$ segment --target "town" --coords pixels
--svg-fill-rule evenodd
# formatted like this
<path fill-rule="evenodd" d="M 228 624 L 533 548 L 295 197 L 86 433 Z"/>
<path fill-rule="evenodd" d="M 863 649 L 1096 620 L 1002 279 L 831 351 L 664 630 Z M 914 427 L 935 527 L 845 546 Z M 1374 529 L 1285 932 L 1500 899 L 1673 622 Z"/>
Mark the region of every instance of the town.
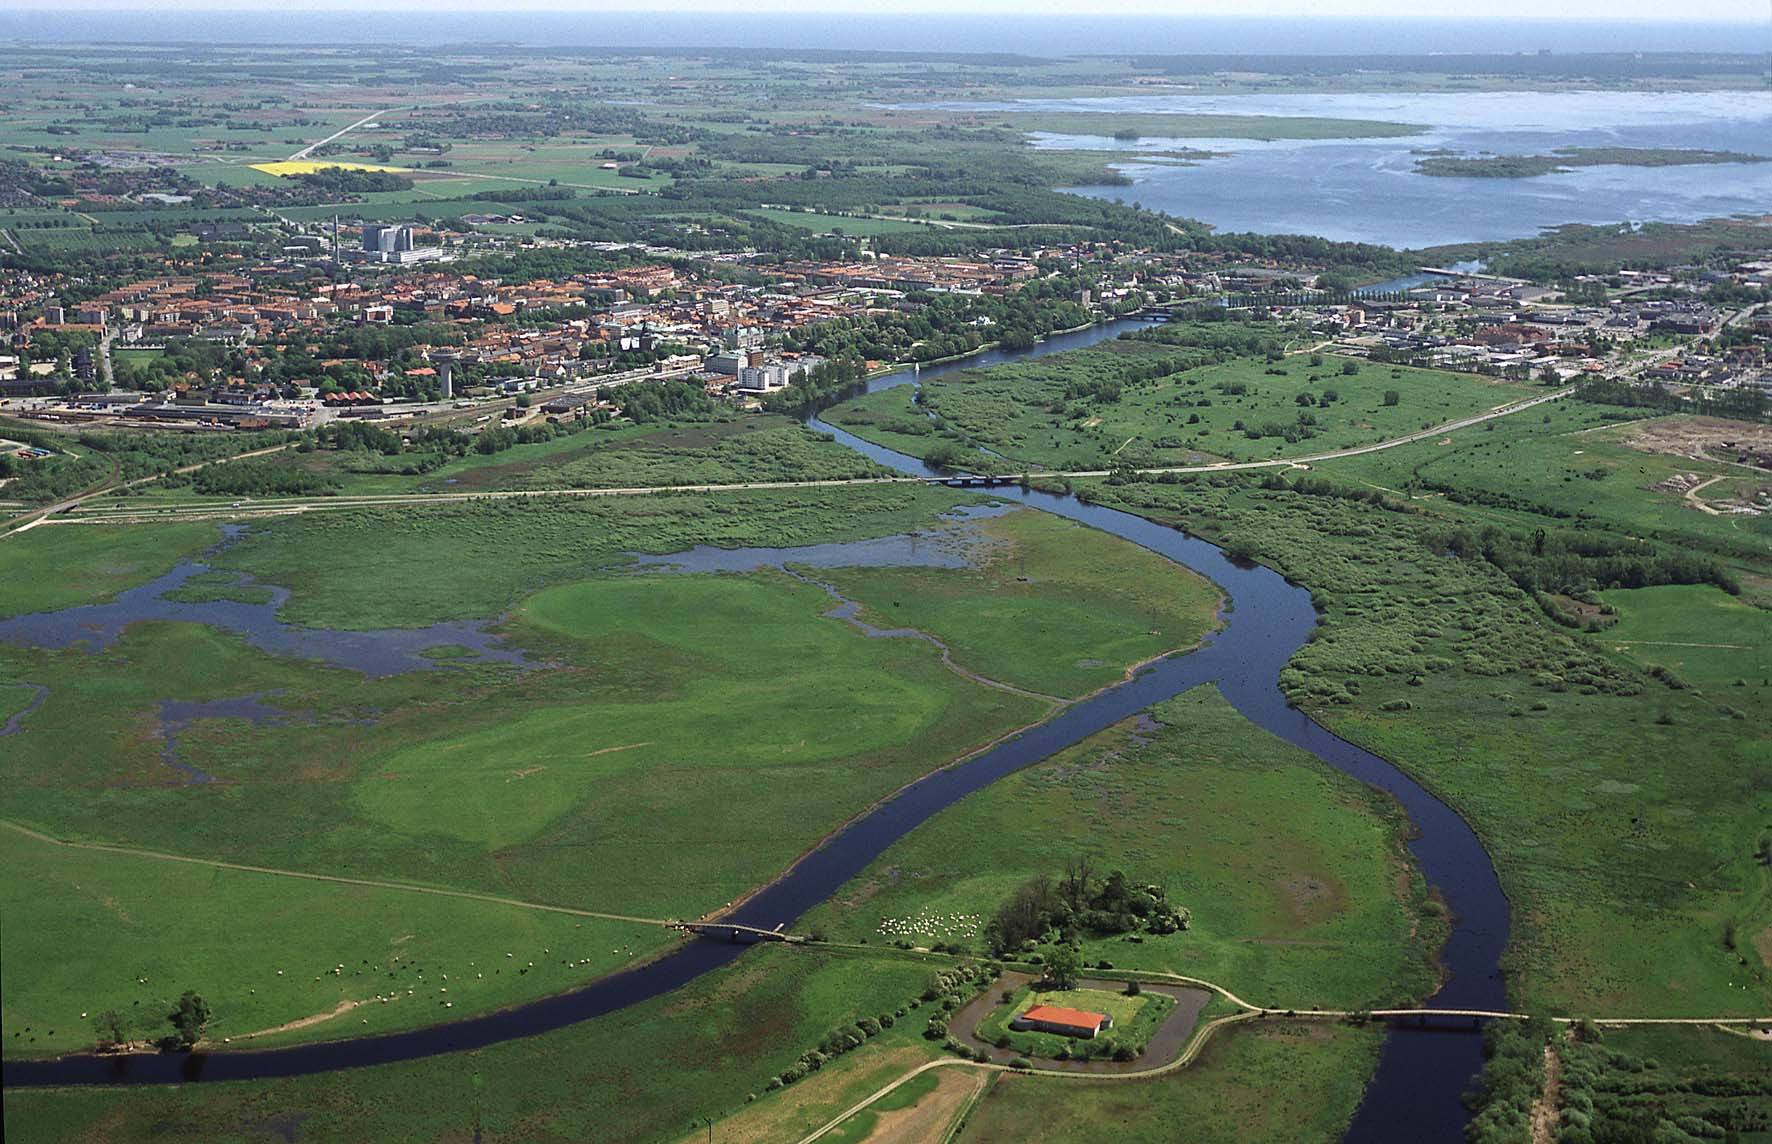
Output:
<path fill-rule="evenodd" d="M 370 267 L 341 253 L 342 230 L 331 243 L 291 246 L 282 257 L 211 272 L 147 278 L 72 300 L 54 276 L 0 270 L 0 326 L 10 350 L 0 357 L 0 390 L 26 419 L 55 423 L 250 429 L 307 428 L 337 417 L 473 420 L 458 411 L 578 418 L 616 411 L 615 387 L 658 378 L 694 380 L 719 399 L 750 407 L 827 363 L 802 345 L 825 327 L 921 313 L 938 294 L 959 305 L 948 310 L 962 354 L 1000 340 L 983 300 L 1009 298 L 1030 282 L 1064 281 L 1085 320 L 1134 314 L 1160 317 L 1213 305 L 1282 322 L 1307 324 L 1337 350 L 1374 359 L 1556 383 L 1604 375 L 1707 400 L 1733 392 L 1772 397 L 1772 313 L 1710 301 L 1721 289 L 1752 293 L 1772 287 L 1772 261 L 1747 257 L 1720 266 L 1580 276 L 1563 288 L 1451 269 L 1328 292 L 1309 266 L 1225 265 L 1224 259 L 1125 249 L 1118 243 L 985 250 L 964 259 L 873 254 L 831 262 L 791 261 L 731 282 L 722 264 L 665 248 L 586 244 L 590 253 L 623 265 L 559 278 L 479 277 L 471 264 Z M 415 240 L 464 245 L 468 234 L 414 235 L 412 228 L 364 224 L 348 233 L 355 253 L 433 250 Z M 181 361 L 192 344 L 207 347 L 217 366 L 170 370 L 149 364 Z M 894 360 L 862 360 L 862 371 L 929 359 L 929 342 L 915 342 Z M 384 328 L 388 337 L 352 338 L 340 332 Z M 316 357 L 317 343 L 337 342 L 345 352 Z"/>

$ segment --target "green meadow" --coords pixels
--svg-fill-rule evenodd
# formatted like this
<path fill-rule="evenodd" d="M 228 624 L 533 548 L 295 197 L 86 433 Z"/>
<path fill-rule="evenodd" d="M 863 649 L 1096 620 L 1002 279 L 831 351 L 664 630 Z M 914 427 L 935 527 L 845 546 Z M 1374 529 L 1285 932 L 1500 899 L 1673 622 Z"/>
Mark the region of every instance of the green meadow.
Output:
<path fill-rule="evenodd" d="M 1338 1140 L 1350 1122 L 1378 1058 L 1382 1030 L 1281 1022 L 1235 1027 L 1216 1034 L 1188 1068 L 1149 1080 L 1086 1082 L 1009 1074 L 999 1077 L 971 1113 L 957 1140 L 963 1144 L 1008 1144 L 1028 1139 L 1029 1125 L 1039 1125 L 1039 1139 L 1060 1144 L 1083 1144 L 1109 1138 L 1134 1144 L 1166 1144 L 1177 1139 L 1226 1144 Z"/>
<path fill-rule="evenodd" d="M 1772 932 L 1772 878 L 1754 856 L 1772 811 L 1763 788 L 1766 729 L 1730 698 L 1733 687 L 1707 693 L 1650 675 L 1604 631 L 1593 635 L 1562 627 L 1481 552 L 1462 558 L 1445 550 L 1447 528 L 1463 520 L 1463 505 L 1391 496 L 1383 506 L 1370 503 L 1370 486 L 1343 481 L 1317 494 L 1263 486 L 1257 477 L 1222 476 L 1101 486 L 1106 501 L 1230 544 L 1310 589 L 1324 625 L 1280 676 L 1282 691 L 1334 731 L 1395 762 L 1468 817 L 1489 850 L 1514 909 L 1509 984 L 1516 1005 L 1559 1012 L 1667 1015 L 1764 1013 L 1772 997 L 1772 961 L 1748 944 Z M 1518 509 L 1501 514 L 1532 543 Z M 1679 767 L 1647 766 L 1647 759 L 1676 757 Z M 1339 462 L 1318 472 L 1340 478 Z M 1565 527 L 1539 516 L 1538 527 Z"/>
<path fill-rule="evenodd" d="M 793 211 L 765 208 L 759 208 L 745 213 L 766 218 L 784 225 L 813 231 L 820 234 L 837 234 L 866 237 L 888 234 L 926 233 L 934 229 L 929 223 L 905 219 L 900 220 L 830 214 L 806 211 Z"/>
<path fill-rule="evenodd" d="M 182 1134 L 224 1144 L 262 1140 L 277 1124 L 298 1123 L 303 1138 L 318 1141 L 471 1137 L 505 1141 L 595 1140 L 623 1144 L 701 1136 L 706 1122 L 792 1094 L 799 1085 L 764 1097 L 766 1082 L 830 1032 L 865 1018 L 897 1017 L 895 1025 L 828 1068 L 877 1051 L 902 1055 L 906 1032 L 924 1024 L 912 1010 L 931 970 L 923 964 L 764 946 L 748 952 L 734 965 L 701 978 L 665 997 L 561 1030 L 469 1052 L 445 1054 L 414 1062 L 251 1083 L 65 1090 L 6 1090 L 8 1141 L 40 1142 Z"/>
<path fill-rule="evenodd" d="M 1323 464 L 1323 474 L 1410 497 L 1418 506 L 1465 521 L 1530 531 L 1537 528 L 1596 530 L 1701 551 L 1723 560 L 1742 573 L 1751 596 L 1772 541 L 1772 516 L 1711 515 L 1697 509 L 1676 489 L 1665 486 L 1669 479 L 1690 473 L 1702 478 L 1747 473 L 1742 467 L 1631 447 L 1624 442 L 1639 434 L 1682 419 L 1640 418 L 1635 413 L 1577 401 L 1563 400 L 1447 437 Z M 1749 475 L 1742 482 L 1766 483 Z"/>
<path fill-rule="evenodd" d="M 1021 510 L 977 524 L 987 542 L 974 567 L 955 569 L 864 567 L 818 570 L 812 574 L 864 606 L 859 618 L 883 628 L 912 627 L 943 639 L 960 666 L 987 677 L 1041 693 L 1075 697 L 1119 680 L 1127 667 L 1169 651 L 1191 648 L 1213 625 L 1220 592 L 1201 577 L 1154 554 L 1078 524 L 1034 510 Z"/>
<path fill-rule="evenodd" d="M 829 419 L 870 440 L 902 449 L 915 438 L 914 456 L 945 438 L 960 446 L 981 446 L 1017 465 L 1071 470 L 1195 465 L 1219 460 L 1254 461 L 1309 455 L 1374 443 L 1509 403 L 1534 392 L 1530 386 L 1459 373 L 1381 366 L 1325 355 L 1315 367 L 1302 352 L 1273 362 L 1251 356 L 1212 362 L 1196 349 L 1178 349 L 1143 340 L 1122 339 L 1085 350 L 985 369 L 958 371 L 923 381 L 921 406 L 910 406 L 908 396 L 871 395 L 836 407 Z M 937 419 L 933 436 L 919 423 L 926 413 Z M 1155 378 L 1142 375 L 1150 370 L 1173 370 Z"/>
<path fill-rule="evenodd" d="M 350 1036 L 421 1025 L 523 1001 L 591 980 L 671 944 L 672 931 L 401 889 L 348 885 L 227 869 L 153 856 L 78 849 L 48 843 L 0 826 L 0 857 L 14 873 L 0 889 L 0 907 L 10 921 L 0 932 L 0 954 L 10 966 L 3 1012 L 5 1054 L 42 1056 L 91 1046 L 95 1019 L 107 1010 L 121 1014 L 125 1039 L 148 1042 L 169 1032 L 167 1015 L 184 989 L 198 989 L 216 1012 L 207 1035 L 215 1042 L 253 1048 L 297 1038 Z M 280 1027 L 306 1019 L 312 1024 L 277 1032 Z"/>
<path fill-rule="evenodd" d="M 808 920 L 839 940 L 985 948 L 983 926 L 1017 886 L 1039 874 L 1061 877 L 1068 861 L 1085 856 L 1100 874 L 1121 869 L 1132 882 L 1163 885 L 1170 901 L 1192 911 L 1191 927 L 1179 934 L 1095 937 L 1082 942 L 1085 962 L 1110 961 L 1115 969 L 1166 971 L 1211 980 L 1258 1005 L 1357 1008 L 1416 1000 L 1432 991 L 1436 975 L 1430 959 L 1442 927 L 1401 847 L 1402 818 L 1386 799 L 1246 722 L 1209 686 L 1156 706 L 1153 726 L 1121 725 L 967 797 L 910 833 Z"/>
<path fill-rule="evenodd" d="M 180 561 L 217 542 L 221 533 L 210 524 L 180 523 L 144 528 L 105 526 L 42 526 L 0 543 L 0 580 L 7 588 L 0 596 L 0 616 L 26 614 L 107 601 L 121 591 L 151 580 L 171 570 Z"/>
<path fill-rule="evenodd" d="M 446 641 L 433 651 L 441 669 L 367 679 L 349 670 L 267 655 L 233 634 L 186 622 L 137 623 L 106 649 L 0 647 L 0 680 L 49 689 L 0 760 L 8 821 L 53 839 L 127 847 L 131 854 L 63 846 L 13 830 L 1 837 L 16 872 L 5 904 L 9 972 L 4 1028 L 9 1053 L 72 1048 L 91 1042 L 92 1027 L 61 1012 L 71 995 L 81 1012 L 126 1011 L 143 1037 L 185 987 L 211 1000 L 217 1039 L 282 1028 L 283 1040 L 424 1023 L 560 990 L 660 948 L 668 931 L 461 897 L 452 892 L 650 918 L 697 917 L 766 881 L 835 825 L 929 769 L 1048 714 L 1051 703 L 983 685 L 950 668 L 927 640 L 871 638 L 835 617 L 825 590 L 779 571 L 726 575 L 631 571 L 627 546 L 672 550 L 700 542 L 799 543 L 920 529 L 931 536 L 961 527 L 933 515 L 963 499 L 941 489 L 847 490 L 846 504 L 794 494 L 572 502 L 483 515 L 481 505 L 297 517 L 257 526 L 207 559 L 253 570 L 257 583 L 224 586 L 218 573 L 195 577 L 182 594 L 197 600 L 291 586 L 285 618 L 371 626 L 384 611 L 335 612 L 337 601 L 364 600 L 365 555 L 419 568 L 430 550 L 446 576 L 422 587 L 447 606 L 437 617 L 504 616 L 502 629 L 539 667 L 466 664 Z M 101 601 L 207 548 L 217 535 L 209 525 L 45 526 L 10 539 L 0 553 L 24 581 L 56 574 L 58 589 L 26 600 L 33 609 Z M 1157 582 L 1130 599 L 1161 602 L 1175 631 L 1196 634 L 1211 624 L 1216 592 L 1107 536 L 1063 537 L 1025 518 L 982 544 L 1027 543 L 1029 567 L 1044 568 L 1055 544 L 1081 545 L 1103 569 L 1142 572 Z M 1124 631 L 1137 609 L 1125 604 L 1088 624 L 1076 618 L 1012 649 L 1067 664 L 1100 659 L 1114 676 L 1147 651 Z M 216 716 L 166 723 L 161 703 L 257 697 L 273 717 Z M 531 529 L 585 540 L 527 565 L 516 557 Z M 1089 584 L 1058 576 L 1022 591 L 1031 607 L 1044 590 L 1062 613 Z M 952 635 L 989 667 L 1006 660 L 981 632 L 954 621 Z M 291 550 L 313 559 L 297 577 L 276 571 Z M 341 528 L 379 537 L 375 543 L 324 542 Z M 9 685 L 4 708 L 21 711 L 31 693 Z M 215 780 L 191 785 L 166 757 Z M 247 871 L 171 860 L 180 856 L 263 869 Z M 919 615 L 940 632 L 960 612 Z M 991 591 L 988 578 L 955 590 L 955 598 Z M 378 883 L 369 887 L 301 878 L 302 873 Z M 457 580 L 500 595 L 462 597 Z M 378 589 L 372 609 L 401 606 Z"/>
<path fill-rule="evenodd" d="M 1751 706 L 1763 717 L 1772 703 L 1772 613 L 1708 585 L 1613 590 L 1601 594 L 1601 599 L 1616 610 L 1619 620 L 1597 639 L 1644 668 L 1665 667 L 1679 680 L 1721 703 Z"/>

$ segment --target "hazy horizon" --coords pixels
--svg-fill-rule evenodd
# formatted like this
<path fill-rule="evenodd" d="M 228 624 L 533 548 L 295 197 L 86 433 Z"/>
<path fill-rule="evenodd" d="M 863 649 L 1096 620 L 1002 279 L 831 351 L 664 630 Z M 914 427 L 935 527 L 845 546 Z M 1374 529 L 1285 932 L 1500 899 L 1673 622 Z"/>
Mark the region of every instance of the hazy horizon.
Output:
<path fill-rule="evenodd" d="M 335 0 L 307 0 L 328 6 L 268 11 L 243 0 L 197 0 L 174 11 L 144 9 L 106 0 L 17 6 L 0 12 L 0 39 L 35 42 L 266 44 L 375 42 L 411 46 L 471 42 L 582 48 L 776 49 L 1018 54 L 1051 57 L 1071 55 L 1454 55 L 1550 53 L 1684 52 L 1763 53 L 1772 50 L 1772 22 L 1745 23 L 1745 6 L 1733 0 L 1700 2 L 1695 9 L 1718 16 L 1670 21 L 1633 16 L 1600 18 L 1583 5 L 1563 5 L 1557 13 L 1456 19 L 1432 14 L 1319 11 L 1306 17 L 1277 10 L 1297 0 L 1255 0 L 1270 5 L 1232 16 L 1221 12 L 1157 13 L 1121 6 L 1089 14 L 1048 10 L 1009 18 L 1003 9 L 935 10 L 925 4 L 858 15 L 819 9 L 824 0 L 774 0 L 770 8 L 707 5 L 717 0 L 685 0 L 650 10 L 634 9 L 631 1 L 597 7 L 537 6 L 536 0 L 491 1 L 468 9 L 452 1 L 421 7 L 384 0 L 375 8 L 334 7 Z"/>

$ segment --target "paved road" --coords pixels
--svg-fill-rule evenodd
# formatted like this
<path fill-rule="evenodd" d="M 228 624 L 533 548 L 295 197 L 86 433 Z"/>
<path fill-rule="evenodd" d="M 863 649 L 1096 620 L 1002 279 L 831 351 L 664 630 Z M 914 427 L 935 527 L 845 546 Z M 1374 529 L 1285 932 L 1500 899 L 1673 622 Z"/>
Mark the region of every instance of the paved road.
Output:
<path fill-rule="evenodd" d="M 107 484 L 89 489 L 63 501 L 39 508 L 12 521 L 10 529 L 0 533 L 0 539 L 29 530 L 60 514 L 71 512 L 91 498 L 151 483 L 160 479 L 164 474 L 156 474 L 119 484 Z M 293 442 L 184 466 L 173 471 L 178 474 L 190 473 L 207 465 L 263 456 L 293 447 Z"/>
<path fill-rule="evenodd" d="M 342 137 L 352 131 L 367 125 L 384 116 L 411 109 L 411 107 L 394 107 L 376 111 L 323 139 L 304 147 L 288 157 L 287 161 L 293 162 L 307 160 L 313 151 Z"/>

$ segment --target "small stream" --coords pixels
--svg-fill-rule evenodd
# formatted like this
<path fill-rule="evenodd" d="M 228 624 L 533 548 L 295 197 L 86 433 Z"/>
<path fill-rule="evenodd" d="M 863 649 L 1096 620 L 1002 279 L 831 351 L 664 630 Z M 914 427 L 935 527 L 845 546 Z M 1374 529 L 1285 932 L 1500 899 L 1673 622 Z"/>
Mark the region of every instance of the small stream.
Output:
<path fill-rule="evenodd" d="M 841 830 L 726 916 L 729 921 L 765 929 L 786 927 L 840 890 L 895 842 L 961 798 L 1191 688 L 1212 682 L 1248 720 L 1360 780 L 1381 787 L 1402 802 L 1417 830 L 1409 849 L 1453 916 L 1453 928 L 1441 958 L 1449 977 L 1430 1002 L 1439 1007 L 1505 1009 L 1499 961 L 1509 933 L 1509 908 L 1489 859 L 1468 823 L 1391 764 L 1337 737 L 1286 703 L 1276 684 L 1281 670 L 1318 624 L 1308 593 L 1266 567 L 1238 564 L 1213 545 L 1138 516 L 1048 493 L 1006 487 L 992 492 L 1003 503 L 1039 509 L 1108 532 L 1201 573 L 1225 591 L 1228 624 L 1190 654 L 1156 661 L 1128 680 L 1064 708 L 1047 721 L 957 765 L 927 775 Z M 362 1038 L 257 1051 L 3 1062 L 5 1085 L 156 1083 L 279 1077 L 398 1062 L 480 1047 L 554 1030 L 662 996 L 737 958 L 746 946 L 701 939 L 648 964 L 598 980 L 572 992 L 439 1026 Z M 1380 1064 L 1346 1139 L 1364 1141 L 1459 1140 L 1467 1115 L 1459 1098 L 1481 1065 L 1481 1044 L 1466 1022 L 1443 1022 L 1423 1028 L 1395 1029 L 1387 1036 Z M 702 549 L 647 561 L 707 570 L 793 563 L 818 567 L 818 549 L 839 548 L 853 561 L 853 546 L 813 546 L 807 549 L 733 551 Z M 924 376 L 1076 348 L 1113 336 L 1131 323 L 1121 321 L 1050 339 L 1025 354 L 990 353 L 922 370 Z M 920 461 L 865 442 L 809 414 L 809 426 L 899 472 L 936 476 Z M 869 381 L 869 391 L 915 382 L 918 374 L 908 370 Z M 419 646 L 446 641 L 430 635 Z"/>

